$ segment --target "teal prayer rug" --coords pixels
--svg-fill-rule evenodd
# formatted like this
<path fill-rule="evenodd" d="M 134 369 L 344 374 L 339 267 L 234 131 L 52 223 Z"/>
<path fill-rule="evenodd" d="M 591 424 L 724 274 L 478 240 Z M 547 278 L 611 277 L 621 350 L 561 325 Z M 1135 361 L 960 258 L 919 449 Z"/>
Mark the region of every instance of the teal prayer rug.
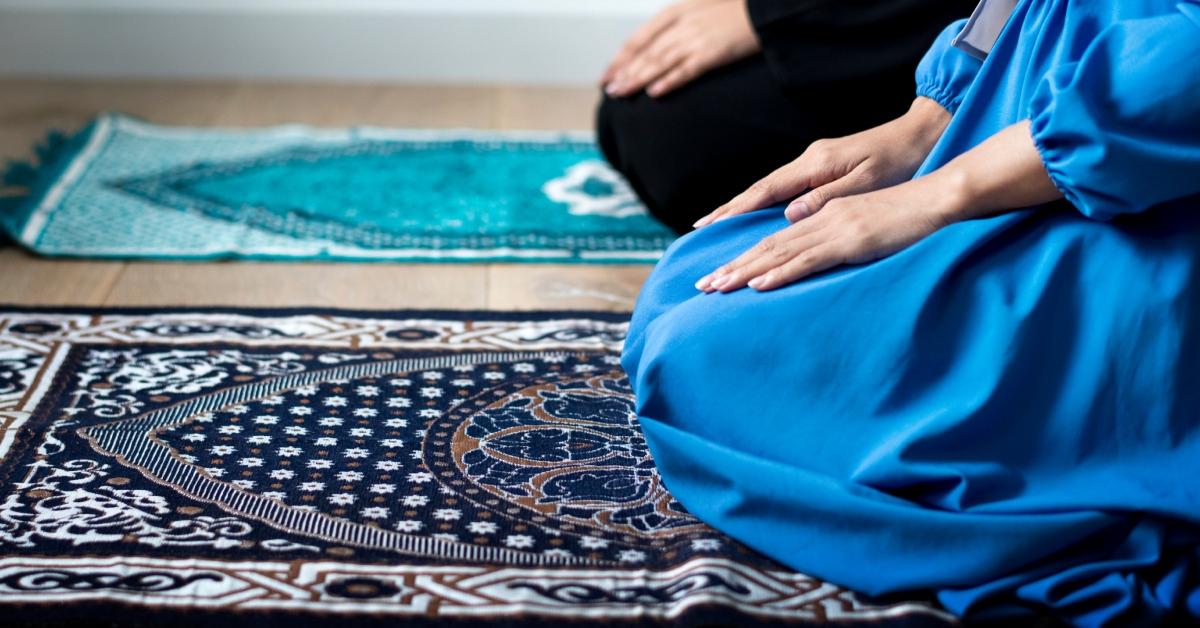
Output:
<path fill-rule="evenodd" d="M 39 150 L 39 164 L 11 163 L 3 179 L 8 196 L 0 196 L 0 227 L 15 241 L 37 253 L 52 256 L 133 259 L 248 259 L 430 261 L 654 262 L 673 238 L 672 232 L 649 216 L 625 180 L 604 162 L 589 133 L 355 128 L 333 130 L 294 126 L 247 130 L 160 127 L 119 114 L 105 114 L 71 138 L 54 135 Z"/>

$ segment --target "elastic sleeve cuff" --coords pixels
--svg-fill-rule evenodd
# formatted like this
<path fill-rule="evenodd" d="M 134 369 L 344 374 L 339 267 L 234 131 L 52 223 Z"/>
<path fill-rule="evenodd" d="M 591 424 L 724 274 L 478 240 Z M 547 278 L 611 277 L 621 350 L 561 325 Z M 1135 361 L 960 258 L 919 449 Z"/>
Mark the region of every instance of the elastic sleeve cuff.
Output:
<path fill-rule="evenodd" d="M 946 27 L 936 39 L 919 64 L 915 75 L 916 83 L 916 95 L 929 98 L 937 102 L 952 114 L 957 111 L 976 76 L 981 65 L 980 60 L 950 45 L 951 41 L 961 30 L 967 20 L 958 20 Z"/>
<path fill-rule="evenodd" d="M 921 81 L 917 83 L 916 96 L 923 96 L 935 101 L 953 115 L 961 104 L 962 100 L 962 95 L 956 93 L 945 86 L 934 83 L 930 81 Z"/>
<path fill-rule="evenodd" d="M 1043 166 L 1055 188 L 1060 192 L 1069 203 L 1086 215 L 1082 209 L 1081 200 L 1066 180 L 1065 175 L 1061 167 L 1064 151 L 1060 144 L 1050 139 L 1048 130 L 1051 125 L 1051 114 L 1047 96 L 1042 96 L 1042 90 L 1038 90 L 1031 102 L 1030 127 L 1033 142 L 1041 160 Z"/>
<path fill-rule="evenodd" d="M 1077 64 L 1068 64 L 1051 72 L 1041 81 L 1030 100 L 1027 112 L 1033 142 L 1051 182 L 1080 213 L 1089 218 L 1105 221 L 1122 212 L 1119 199 L 1108 199 L 1097 192 L 1082 189 L 1072 172 L 1085 164 L 1095 165 L 1103 162 L 1103 146 L 1094 140 L 1105 135 L 1081 104 L 1073 101 L 1067 104 L 1059 102 L 1056 85 L 1069 85 L 1077 69 Z"/>

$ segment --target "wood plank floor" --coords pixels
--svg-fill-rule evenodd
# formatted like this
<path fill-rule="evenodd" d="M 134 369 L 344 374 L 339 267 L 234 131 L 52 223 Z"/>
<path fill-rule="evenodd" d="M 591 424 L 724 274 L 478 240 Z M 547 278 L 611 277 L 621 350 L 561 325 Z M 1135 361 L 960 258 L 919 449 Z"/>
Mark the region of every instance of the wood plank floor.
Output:
<path fill-rule="evenodd" d="M 47 260 L 0 244 L 0 304 L 141 306 L 212 305 L 277 307 L 304 306 L 376 309 L 430 308 L 519 310 L 526 309 L 571 309 L 630 310 L 650 265 L 464 264 L 396 264 L 216 262 L 212 263 L 108 262 Z M 365 125 L 502 129 L 590 129 L 596 90 L 529 87 L 473 87 L 352 84 L 320 85 L 208 83 L 28 81 L 0 80 L 0 158 L 23 158 L 49 127 L 74 131 L 99 111 L 116 110 L 164 124 L 211 126 L 257 126 L 296 122 L 325 126 Z"/>

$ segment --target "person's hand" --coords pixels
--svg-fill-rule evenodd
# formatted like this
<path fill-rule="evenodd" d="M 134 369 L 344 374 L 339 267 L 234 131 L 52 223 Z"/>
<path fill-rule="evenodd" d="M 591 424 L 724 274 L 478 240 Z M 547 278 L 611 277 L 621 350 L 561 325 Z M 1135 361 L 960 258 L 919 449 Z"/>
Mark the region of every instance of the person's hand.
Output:
<path fill-rule="evenodd" d="M 835 139 L 820 140 L 810 145 L 799 158 L 779 168 L 694 224 L 697 228 L 737 215 L 757 210 L 792 199 L 785 213 L 789 220 L 795 221 L 817 213 L 832 199 L 888 187 L 911 178 L 929 153 L 949 122 L 951 114 L 933 100 L 918 96 L 908 112 L 899 118 L 857 134 Z"/>
<path fill-rule="evenodd" d="M 870 262 L 901 250 L 949 223 L 1041 204 L 1063 197 L 1044 168 L 1031 134 L 1028 120 L 1006 128 L 932 173 L 889 188 L 830 200 L 820 212 L 794 223 L 769 236 L 731 262 L 697 281 L 696 288 L 705 292 L 728 292 L 748 286 L 760 291 L 771 290 L 835 266 Z"/>
<path fill-rule="evenodd" d="M 759 51 L 761 47 L 750 21 L 745 0 L 686 0 L 665 8 L 634 34 L 617 54 L 602 76 L 601 84 L 609 95 L 617 97 L 630 96 L 643 89 L 652 97 L 662 96 L 713 69 L 747 57 Z"/>
<path fill-rule="evenodd" d="M 869 193 L 830 200 L 821 212 L 792 224 L 764 239 L 735 259 L 697 282 L 696 288 L 705 292 L 728 292 L 748 286 L 760 291 L 771 290 L 813 274 L 836 266 L 869 262 L 889 255 L 913 243 L 945 225 L 951 212 L 946 195 L 941 195 L 928 184 L 928 177 Z"/>

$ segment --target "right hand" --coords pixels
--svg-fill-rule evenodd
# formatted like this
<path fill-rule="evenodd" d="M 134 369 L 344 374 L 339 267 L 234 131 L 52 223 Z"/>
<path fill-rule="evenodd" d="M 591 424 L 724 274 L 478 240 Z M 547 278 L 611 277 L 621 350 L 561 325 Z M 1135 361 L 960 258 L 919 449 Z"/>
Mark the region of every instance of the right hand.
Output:
<path fill-rule="evenodd" d="M 652 98 L 665 95 L 711 70 L 749 56 L 759 51 L 761 47 L 749 16 L 746 0 L 685 0 L 666 7 L 635 33 L 616 55 L 604 73 L 600 82 L 610 96 L 619 97 L 631 96 L 644 89 Z"/>
<path fill-rule="evenodd" d="M 899 118 L 859 133 L 840 138 L 820 140 L 812 144 L 795 160 L 779 168 L 694 224 L 698 228 L 734 216 L 750 212 L 793 199 L 784 212 L 792 223 L 816 213 L 830 200 L 889 187 L 910 179 L 927 156 L 950 120 L 950 114 L 936 102 L 919 96 L 908 112 Z"/>

